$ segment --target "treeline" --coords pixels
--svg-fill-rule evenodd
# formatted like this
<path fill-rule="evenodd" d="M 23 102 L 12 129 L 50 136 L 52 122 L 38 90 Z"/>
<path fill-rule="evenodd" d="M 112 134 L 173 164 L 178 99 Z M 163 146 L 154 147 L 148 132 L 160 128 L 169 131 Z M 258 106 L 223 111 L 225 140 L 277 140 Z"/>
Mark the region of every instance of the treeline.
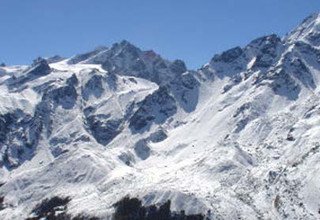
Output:
<path fill-rule="evenodd" d="M 186 216 L 185 211 L 175 212 L 171 211 L 170 207 L 171 201 L 169 200 L 163 204 L 159 206 L 153 205 L 147 206 L 143 206 L 141 201 L 137 198 L 124 197 L 123 199 L 119 201 L 114 204 L 115 212 L 112 217 L 113 220 L 204 220 L 205 218 L 203 214 L 187 215 Z M 49 199 L 45 199 L 34 208 L 30 214 L 30 217 L 25 220 L 38 220 L 42 219 L 51 220 L 99 220 L 100 218 L 93 216 L 84 215 L 72 216 L 67 213 L 67 205 L 72 200 L 68 197 L 63 198 L 56 196 Z"/>
<path fill-rule="evenodd" d="M 183 210 L 178 213 L 171 211 L 170 207 L 171 201 L 169 200 L 165 203 L 158 207 L 154 205 L 148 206 L 146 207 L 142 206 L 142 202 L 137 198 L 133 198 L 125 197 L 120 201 L 115 204 L 116 210 L 113 217 L 114 220 L 204 220 L 204 216 L 200 214 L 192 215 L 186 215 Z"/>

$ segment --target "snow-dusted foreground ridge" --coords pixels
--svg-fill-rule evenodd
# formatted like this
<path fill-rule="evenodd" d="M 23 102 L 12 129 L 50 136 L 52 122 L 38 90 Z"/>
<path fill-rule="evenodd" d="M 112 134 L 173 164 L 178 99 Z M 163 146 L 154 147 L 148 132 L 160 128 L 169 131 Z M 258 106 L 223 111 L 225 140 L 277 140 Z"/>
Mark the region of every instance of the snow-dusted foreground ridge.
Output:
<path fill-rule="evenodd" d="M 65 212 L 73 216 L 83 214 L 109 220 L 114 212 L 114 204 L 127 195 L 141 199 L 144 206 L 171 201 L 171 210 L 179 212 L 184 209 L 187 214 L 202 214 L 212 219 L 320 219 L 320 24 L 320 15 L 316 14 L 305 19 L 301 25 L 283 38 L 273 35 L 258 38 L 243 48 L 237 47 L 213 57 L 211 61 L 195 72 L 187 69 L 183 61 L 167 61 L 152 51 L 142 51 L 126 41 L 114 44 L 111 48 L 100 47 L 91 52 L 64 59 L 58 57 L 37 60 L 30 66 L 0 66 L 0 219 L 24 219 L 37 215 L 32 211 L 41 201 L 55 197 L 70 198 Z"/>

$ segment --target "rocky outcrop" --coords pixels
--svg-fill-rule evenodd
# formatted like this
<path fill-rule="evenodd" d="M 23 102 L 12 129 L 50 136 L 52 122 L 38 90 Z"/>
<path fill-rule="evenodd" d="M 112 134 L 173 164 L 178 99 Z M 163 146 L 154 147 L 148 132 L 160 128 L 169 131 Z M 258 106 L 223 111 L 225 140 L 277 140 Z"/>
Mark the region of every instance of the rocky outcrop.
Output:
<path fill-rule="evenodd" d="M 10 169 L 15 168 L 20 165 L 25 161 L 31 158 L 34 154 L 35 147 L 37 146 L 39 140 L 39 136 L 42 129 L 42 124 L 37 118 L 32 116 L 25 113 L 22 110 L 18 109 L 14 112 L 5 114 L 0 116 L 0 150 L 1 154 L 0 161 L 0 166 L 4 166 Z"/>
<path fill-rule="evenodd" d="M 157 91 L 150 95 L 145 98 L 142 102 L 138 104 L 139 106 L 138 110 L 132 116 L 129 121 L 129 127 L 133 133 L 142 132 L 146 130 L 149 130 L 152 124 L 161 124 L 165 122 L 169 117 L 174 115 L 177 111 L 177 108 L 175 100 L 168 92 L 168 90 L 164 87 L 160 87 Z"/>
<path fill-rule="evenodd" d="M 89 132 L 91 132 L 94 137 L 97 141 L 99 143 L 103 145 L 107 145 L 110 142 L 122 131 L 124 122 L 123 119 L 112 119 L 110 115 L 94 115 L 87 117 L 87 121 Z"/>

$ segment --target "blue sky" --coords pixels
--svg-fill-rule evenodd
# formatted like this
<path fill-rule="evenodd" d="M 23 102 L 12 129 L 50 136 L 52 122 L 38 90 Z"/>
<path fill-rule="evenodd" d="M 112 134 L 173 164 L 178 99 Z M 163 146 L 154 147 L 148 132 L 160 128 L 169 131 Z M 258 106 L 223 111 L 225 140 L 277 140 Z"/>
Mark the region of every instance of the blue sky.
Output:
<path fill-rule="evenodd" d="M 256 37 L 273 33 L 283 35 L 301 22 L 304 18 L 312 13 L 319 12 L 320 6 L 320 0 L 156 0 L 27 0 L 0 0 L 0 60 L 8 64 L 28 64 L 37 56 L 49 56 L 57 54 L 67 57 L 81 52 L 85 52 L 101 45 L 109 46 L 115 42 L 125 39 L 143 49 L 153 49 L 164 57 L 172 60 L 178 58 L 184 60 L 189 68 L 197 68 L 208 61 L 215 54 L 235 46 L 243 46 Z"/>

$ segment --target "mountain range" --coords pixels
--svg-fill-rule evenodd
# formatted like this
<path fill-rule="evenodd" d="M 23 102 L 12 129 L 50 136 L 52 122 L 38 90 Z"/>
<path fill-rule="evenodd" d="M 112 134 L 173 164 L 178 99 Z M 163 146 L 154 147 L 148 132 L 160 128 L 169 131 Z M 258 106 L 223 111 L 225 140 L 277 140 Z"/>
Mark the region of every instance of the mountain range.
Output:
<path fill-rule="evenodd" d="M 320 219 L 320 213 L 320 76 L 320 14 L 313 14 L 307 18 L 296 28 L 282 38 L 274 34 L 257 38 L 244 47 L 236 47 L 216 55 L 207 63 L 197 70 L 188 70 L 183 60 L 168 61 L 152 50 L 144 51 L 127 41 L 116 43 L 109 47 L 99 47 L 92 51 L 67 58 L 56 56 L 48 58 L 38 58 L 30 65 L 0 66 L 0 219 L 202 219 Z"/>

